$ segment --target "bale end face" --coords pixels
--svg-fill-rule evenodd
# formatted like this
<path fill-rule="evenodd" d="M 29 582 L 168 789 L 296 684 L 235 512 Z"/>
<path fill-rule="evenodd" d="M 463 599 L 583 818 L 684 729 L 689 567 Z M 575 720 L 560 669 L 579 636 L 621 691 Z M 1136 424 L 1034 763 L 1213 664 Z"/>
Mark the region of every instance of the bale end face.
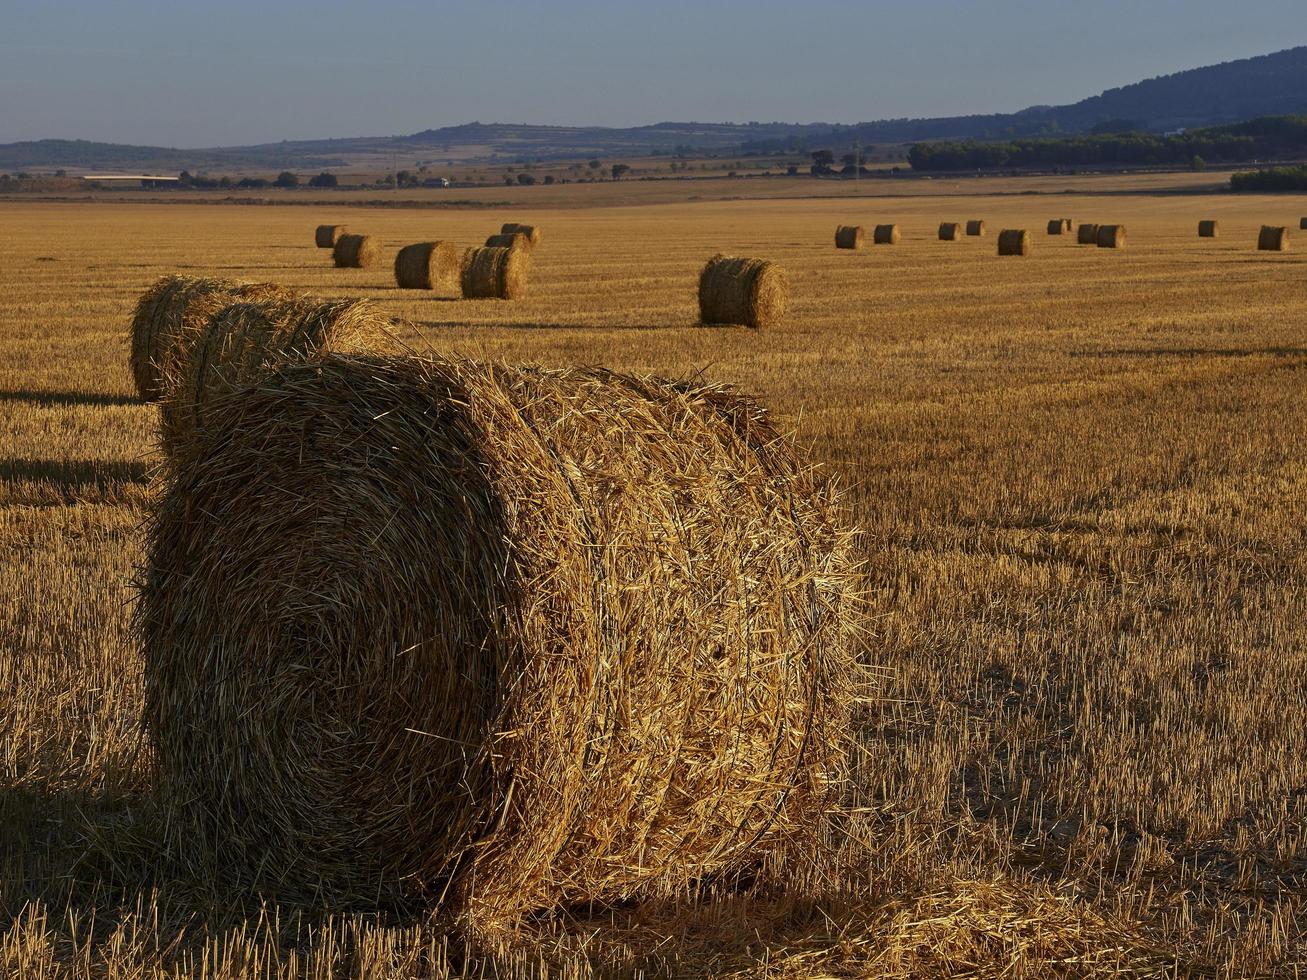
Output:
<path fill-rule="evenodd" d="M 380 246 L 372 236 L 357 234 L 344 234 L 338 238 L 333 251 L 334 265 L 339 268 L 366 268 L 372 265 L 380 255 Z"/>
<path fill-rule="evenodd" d="M 873 236 L 873 240 L 874 244 L 897 244 L 900 240 L 900 228 L 895 224 L 884 224 L 875 226 Z"/>
<path fill-rule="evenodd" d="M 840 249 L 861 249 L 864 244 L 864 228 L 860 226 L 838 226 L 835 233 L 835 248 Z"/>
<path fill-rule="evenodd" d="M 943 241 L 958 241 L 962 236 L 962 225 L 959 223 L 950 222 L 940 223 L 938 234 L 939 239 Z"/>
<path fill-rule="evenodd" d="M 710 259 L 701 272 L 698 292 L 701 322 L 706 325 L 725 324 L 744 325 L 755 329 L 775 326 L 782 320 L 788 302 L 789 284 L 784 271 L 774 263 L 761 259 L 732 257 L 718 255 Z"/>
<path fill-rule="evenodd" d="M 1031 236 L 1027 230 L 1017 229 L 1003 229 L 998 236 L 998 256 L 1024 256 L 1030 254 L 1031 246 Z"/>
<path fill-rule="evenodd" d="M 1264 251 L 1289 251 L 1289 229 L 1285 226 L 1263 226 L 1259 234 L 1258 249 Z"/>
<path fill-rule="evenodd" d="M 333 248 L 341 235 L 345 234 L 347 230 L 344 225 L 318 225 L 315 231 L 315 245 L 319 248 Z"/>
<path fill-rule="evenodd" d="M 1120 249 L 1125 247 L 1126 239 L 1126 232 L 1125 225 L 1099 225 L 1096 236 L 1096 244 L 1099 248 Z"/>

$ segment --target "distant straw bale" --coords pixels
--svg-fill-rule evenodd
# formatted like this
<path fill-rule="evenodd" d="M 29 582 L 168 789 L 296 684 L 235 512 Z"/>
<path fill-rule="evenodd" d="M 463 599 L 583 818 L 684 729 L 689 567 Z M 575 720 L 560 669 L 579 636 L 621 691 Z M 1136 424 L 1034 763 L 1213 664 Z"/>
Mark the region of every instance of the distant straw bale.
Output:
<path fill-rule="evenodd" d="M 292 296 L 292 292 L 274 284 L 251 284 L 222 279 L 170 275 L 160 279 L 141 296 L 134 313 L 131 329 L 130 365 L 138 392 L 145 401 L 155 401 L 167 394 L 162 379 L 176 374 L 178 366 L 186 360 L 195 341 L 202 333 L 212 315 L 229 303 L 244 300 L 251 301 Z"/>
<path fill-rule="evenodd" d="M 339 237 L 334 247 L 333 258 L 336 267 L 367 268 L 375 262 L 380 253 L 380 246 L 371 235 L 345 234 Z"/>
<path fill-rule="evenodd" d="M 1215 238 L 1219 237 L 1219 223 L 1215 220 L 1200 220 L 1198 228 L 1198 236 L 1205 238 Z"/>
<path fill-rule="evenodd" d="M 729 257 L 719 254 L 710 259 L 701 272 L 698 292 L 701 322 L 705 324 L 739 324 L 754 328 L 765 328 L 777 325 L 783 318 L 787 304 L 789 289 L 788 279 L 783 270 L 773 262 L 754 258 Z"/>
<path fill-rule="evenodd" d="M 315 245 L 320 248 L 333 248 L 341 235 L 347 232 L 345 225 L 318 225 L 315 232 Z"/>
<path fill-rule="evenodd" d="M 507 248 L 514 247 L 528 249 L 532 248 L 532 242 L 526 234 L 519 232 L 494 234 L 488 237 L 485 243 L 485 247 L 498 247 Z"/>
<path fill-rule="evenodd" d="M 938 236 L 940 240 L 947 241 L 958 241 L 962 236 L 962 224 L 955 222 L 944 222 L 939 225 Z"/>
<path fill-rule="evenodd" d="M 873 234 L 873 244 L 897 244 L 900 240 L 900 231 L 898 225 L 894 224 L 883 224 L 875 226 Z"/>
<path fill-rule="evenodd" d="M 1124 248 L 1126 243 L 1126 229 L 1124 225 L 1114 224 L 1110 225 L 1099 225 L 1096 235 L 1096 245 L 1101 248 L 1117 249 Z"/>
<path fill-rule="evenodd" d="M 197 431 L 204 426 L 206 409 L 220 396 L 288 361 L 302 360 L 332 352 L 399 352 L 413 336 L 412 329 L 397 323 L 365 300 L 322 301 L 306 297 L 258 302 L 229 303 L 212 316 L 194 344 L 189 357 L 175 365 L 175 374 L 165 379 L 168 395 L 161 401 L 160 438 L 165 456 L 175 464 L 194 444 Z"/>
<path fill-rule="evenodd" d="M 840 249 L 862 249 L 864 242 L 864 230 L 862 226 L 852 226 L 842 225 L 837 227 L 835 234 L 835 248 Z"/>
<path fill-rule="evenodd" d="M 1031 236 L 1027 230 L 1017 229 L 1007 229 L 1000 231 L 998 238 L 998 255 L 1003 256 L 1024 256 L 1030 254 L 1031 246 Z"/>
<path fill-rule="evenodd" d="M 968 220 L 966 223 L 966 234 L 970 237 L 984 237 L 986 234 L 986 224 L 984 220 Z"/>
<path fill-rule="evenodd" d="M 1285 226 L 1262 226 L 1258 241 L 1258 249 L 1265 251 L 1289 251 L 1289 229 Z"/>
<path fill-rule="evenodd" d="M 531 263 L 531 250 L 526 248 L 496 247 L 483 247 L 469 250 L 461 271 L 461 289 L 464 298 L 495 298 L 509 300 L 517 299 L 525 294 Z"/>
<path fill-rule="evenodd" d="M 396 256 L 394 267 L 396 283 L 400 288 L 434 290 L 449 293 L 458 293 L 461 288 L 461 273 L 469 251 L 446 241 L 436 241 L 408 245 L 400 249 Z"/>
<path fill-rule="evenodd" d="M 1098 225 L 1094 223 L 1082 223 L 1078 226 L 1077 233 L 1077 242 L 1081 245 L 1096 245 L 1097 241 Z"/>
<path fill-rule="evenodd" d="M 549 370 L 420 357 L 331 357 L 287 365 L 217 403 L 200 445 L 170 476 L 151 526 L 134 628 L 144 654 L 144 718 L 168 815 L 169 845 L 238 881 L 291 900 L 364 907 L 416 898 L 464 926 L 497 925 L 551 906 L 670 897 L 696 882 L 731 881 L 819 849 L 827 814 L 846 785 L 859 639 L 865 628 L 850 529 L 835 493 L 757 405 L 727 390 L 587 369 Z"/>
<path fill-rule="evenodd" d="M 526 235 L 531 245 L 536 245 L 540 243 L 541 237 L 541 230 L 538 226 L 511 222 L 505 223 L 501 226 L 501 234 L 511 234 L 518 233 Z"/>

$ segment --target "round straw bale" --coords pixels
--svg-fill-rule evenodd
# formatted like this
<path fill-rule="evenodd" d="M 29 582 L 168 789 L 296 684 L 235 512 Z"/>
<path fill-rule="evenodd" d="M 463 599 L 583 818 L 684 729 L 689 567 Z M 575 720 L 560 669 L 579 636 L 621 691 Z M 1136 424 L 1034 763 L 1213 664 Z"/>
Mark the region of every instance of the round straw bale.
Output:
<path fill-rule="evenodd" d="M 374 238 L 368 235 L 344 234 L 339 237 L 334 247 L 333 258 L 336 267 L 366 268 L 373 264 L 380 254 L 380 247 Z"/>
<path fill-rule="evenodd" d="M 1215 238 L 1219 237 L 1219 223 L 1215 220 L 1200 220 L 1198 228 L 1198 233 L 1199 237 L 1210 238 Z"/>
<path fill-rule="evenodd" d="M 789 290 L 788 278 L 777 264 L 763 259 L 731 257 L 718 254 L 707 263 L 701 273 L 698 292 L 701 323 L 706 324 L 740 324 L 755 328 L 766 328 L 778 325 L 785 313 Z"/>
<path fill-rule="evenodd" d="M 984 237 L 986 234 L 986 223 L 982 220 L 968 220 L 966 223 L 966 235 L 972 237 Z"/>
<path fill-rule="evenodd" d="M 1077 233 L 1077 243 L 1081 245 L 1096 245 L 1097 239 L 1098 225 L 1093 223 L 1082 223 L 1078 226 Z"/>
<path fill-rule="evenodd" d="M 873 244 L 897 244 L 900 240 L 900 232 L 899 227 L 895 224 L 884 224 L 875 226 L 873 236 Z"/>
<path fill-rule="evenodd" d="M 225 393 L 290 360 L 304 360 L 332 352 L 396 352 L 405 348 L 400 334 L 409 332 L 365 300 L 324 301 L 303 297 L 287 300 L 230 303 L 211 317 L 186 360 L 178 365 L 177 376 L 166 378 L 168 394 L 161 400 L 160 441 L 165 455 L 174 465 L 194 443 L 197 432 L 204 426 L 207 408 Z"/>
<path fill-rule="evenodd" d="M 511 234 L 518 233 L 526 235 L 532 246 L 539 244 L 541 237 L 541 231 L 538 226 L 518 223 L 504 223 L 501 227 L 501 234 Z"/>
<path fill-rule="evenodd" d="M 862 226 L 850 226 L 842 225 L 837 227 L 835 234 L 835 248 L 840 249 L 862 249 L 864 242 L 864 230 Z"/>
<path fill-rule="evenodd" d="M 400 288 L 433 290 L 456 294 L 461 288 L 461 273 L 467 250 L 445 241 L 412 244 L 401 248 L 397 254 L 394 265 L 395 281 Z"/>
<path fill-rule="evenodd" d="M 1048 235 L 1062 235 L 1065 229 L 1066 230 L 1063 219 L 1053 219 L 1048 222 L 1047 229 Z"/>
<path fill-rule="evenodd" d="M 1124 225 L 1116 224 L 1112 225 L 1099 225 L 1096 234 L 1096 245 L 1101 248 L 1119 249 L 1124 248 L 1126 241 L 1126 229 Z"/>
<path fill-rule="evenodd" d="M 293 295 L 290 291 L 272 284 L 248 284 L 222 279 L 170 275 L 160 279 L 141 296 L 133 315 L 130 359 L 133 376 L 140 396 L 147 401 L 157 400 L 167 394 L 162 379 L 175 373 L 178 365 L 187 359 L 192 345 L 205 328 L 210 317 L 228 303 L 241 300 L 255 301 Z"/>
<path fill-rule="evenodd" d="M 962 236 L 962 224 L 954 222 L 945 222 L 940 224 L 938 232 L 939 239 L 945 241 L 958 241 Z"/>
<path fill-rule="evenodd" d="M 532 247 L 532 242 L 526 234 L 519 232 L 494 234 L 488 237 L 485 243 L 485 247 L 518 248 L 524 248 L 528 249 Z"/>
<path fill-rule="evenodd" d="M 315 232 L 315 245 L 320 248 L 333 248 L 341 235 L 345 234 L 347 230 L 344 225 L 318 225 Z"/>
<path fill-rule="evenodd" d="M 1003 256 L 1011 255 L 1024 256 L 1030 254 L 1031 246 L 1031 236 L 1027 230 L 1013 229 L 1005 229 L 1000 232 L 998 239 L 998 255 Z"/>
<path fill-rule="evenodd" d="M 531 250 L 527 248 L 505 247 L 483 247 L 469 250 L 463 264 L 461 275 L 462 294 L 464 298 L 494 298 L 510 300 L 517 299 L 525 294 L 531 264 Z"/>
<path fill-rule="evenodd" d="M 1258 245 L 1259 250 L 1272 251 L 1289 251 L 1289 229 L 1285 226 L 1262 226 L 1259 236 Z"/>
<path fill-rule="evenodd" d="M 329 357 L 286 365 L 217 403 L 198 450 L 170 475 L 152 523 L 135 622 L 145 661 L 145 716 L 177 845 L 243 883 L 345 905 L 421 896 L 466 923 L 495 922 L 551 905 L 670 895 L 707 876 L 732 877 L 812 844 L 846 771 L 851 680 L 862 616 L 848 529 L 836 496 L 755 404 L 724 390 L 578 368 L 558 371 L 422 357 Z"/>

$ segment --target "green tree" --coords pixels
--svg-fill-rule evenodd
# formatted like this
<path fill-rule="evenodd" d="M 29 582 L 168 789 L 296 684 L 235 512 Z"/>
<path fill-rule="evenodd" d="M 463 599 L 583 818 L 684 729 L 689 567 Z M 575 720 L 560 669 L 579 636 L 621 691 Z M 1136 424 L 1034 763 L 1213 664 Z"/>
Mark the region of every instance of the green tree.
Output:
<path fill-rule="evenodd" d="M 292 188 L 299 186 L 299 179 L 297 175 L 289 171 L 281 171 L 274 181 L 274 186 L 282 188 Z"/>

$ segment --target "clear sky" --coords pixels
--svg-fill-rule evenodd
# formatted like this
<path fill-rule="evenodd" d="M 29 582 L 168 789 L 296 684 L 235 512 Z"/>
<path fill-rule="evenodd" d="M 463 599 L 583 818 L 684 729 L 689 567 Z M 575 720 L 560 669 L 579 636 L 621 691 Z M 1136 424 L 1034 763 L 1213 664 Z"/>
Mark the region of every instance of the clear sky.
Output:
<path fill-rule="evenodd" d="M 331 137 L 393 135 L 475 120 L 580 125 L 637 125 L 665 120 L 851 122 L 890 117 L 965 114 L 1069 102 L 1150 76 L 1307 44 L 1307 0 L 847 0 L 716 2 L 593 0 L 420 0 L 278 0 L 201 3 L 190 0 L 0 0 L 0 142 L 55 137 L 192 147 Z"/>

